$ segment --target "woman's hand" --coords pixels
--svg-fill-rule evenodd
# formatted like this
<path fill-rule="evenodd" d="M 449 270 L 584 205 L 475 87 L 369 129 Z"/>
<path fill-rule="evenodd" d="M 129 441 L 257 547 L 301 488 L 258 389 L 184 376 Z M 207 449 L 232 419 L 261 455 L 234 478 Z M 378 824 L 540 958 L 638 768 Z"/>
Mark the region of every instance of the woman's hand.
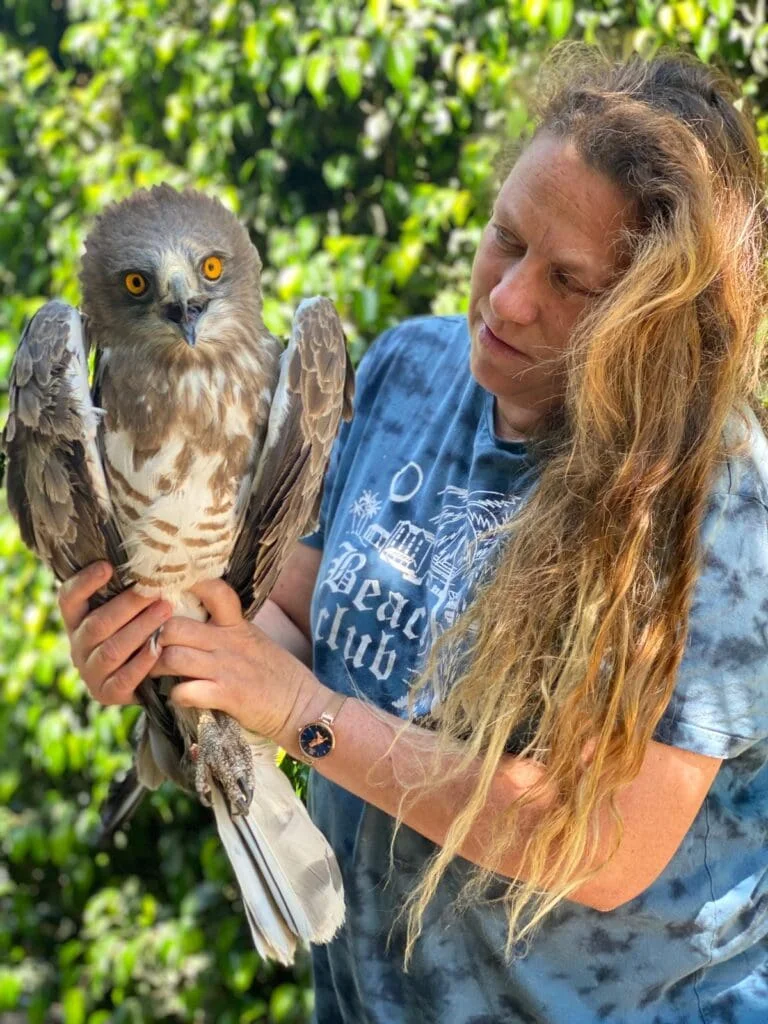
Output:
<path fill-rule="evenodd" d="M 246 728 L 278 742 L 283 738 L 287 725 L 325 689 L 300 661 L 269 639 L 263 631 L 243 618 L 238 596 L 224 581 L 214 580 L 194 586 L 191 591 L 204 605 L 210 616 L 209 621 L 204 623 L 180 616 L 171 618 L 163 628 L 160 638 L 162 652 L 150 675 L 176 675 L 188 679 L 174 686 L 171 698 L 177 705 L 220 710 L 230 715 Z"/>
<path fill-rule="evenodd" d="M 160 651 L 149 642 L 155 631 L 171 617 L 172 609 L 169 603 L 149 597 L 141 597 L 129 589 L 89 613 L 89 599 L 109 581 L 114 570 L 106 561 L 89 565 L 61 586 L 58 601 L 70 643 L 72 661 L 82 677 L 92 697 L 105 705 L 121 705 L 133 703 L 135 689 L 155 665 Z"/>

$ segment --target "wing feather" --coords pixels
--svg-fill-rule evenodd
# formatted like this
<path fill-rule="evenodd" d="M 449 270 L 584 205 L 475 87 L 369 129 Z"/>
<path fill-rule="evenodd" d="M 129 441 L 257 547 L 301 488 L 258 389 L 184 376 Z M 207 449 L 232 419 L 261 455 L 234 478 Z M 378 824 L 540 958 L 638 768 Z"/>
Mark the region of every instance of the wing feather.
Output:
<path fill-rule="evenodd" d="M 113 512 L 100 452 L 101 412 L 93 403 L 88 382 L 88 352 L 83 320 L 74 306 L 52 299 L 35 314 L 22 334 L 9 377 L 9 414 L 0 445 L 5 458 L 8 507 L 19 526 L 23 541 L 49 565 L 57 578 L 64 581 L 90 563 L 105 559 L 118 568 L 124 560 L 122 540 Z M 136 694 L 152 721 L 182 751 L 184 746 L 174 719 L 152 680 L 144 680 Z M 124 589 L 117 573 L 91 601 L 93 608 Z"/>
<path fill-rule="evenodd" d="M 239 595 L 246 615 L 253 615 L 269 594 L 294 543 L 314 526 L 324 474 L 340 421 L 351 416 L 355 378 L 347 352 L 342 324 L 331 302 L 323 297 L 302 301 L 296 312 L 290 341 L 282 357 L 280 375 L 272 403 L 266 437 L 225 578 Z"/>
<path fill-rule="evenodd" d="M 96 441 L 99 430 L 99 414 L 92 404 L 88 385 L 87 352 L 79 311 L 60 301 L 50 301 L 37 312 L 24 330 L 11 370 L 9 385 L 9 415 L 2 439 L 8 466 L 7 487 L 9 509 L 19 524 L 25 543 L 39 554 L 61 581 L 94 560 L 105 559 L 116 565 L 122 560 L 120 535 L 113 515 Z M 112 585 L 113 592 L 120 588 L 116 580 Z"/>

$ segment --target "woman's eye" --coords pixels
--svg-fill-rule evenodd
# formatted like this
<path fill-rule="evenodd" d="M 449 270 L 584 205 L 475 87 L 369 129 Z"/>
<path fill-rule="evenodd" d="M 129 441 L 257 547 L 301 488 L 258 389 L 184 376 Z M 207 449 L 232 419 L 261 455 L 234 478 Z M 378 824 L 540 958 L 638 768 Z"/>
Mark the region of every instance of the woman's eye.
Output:
<path fill-rule="evenodd" d="M 590 294 L 590 290 L 583 287 L 578 281 L 565 271 L 555 269 L 552 273 L 552 279 L 557 289 L 572 294 L 585 296 Z"/>
<path fill-rule="evenodd" d="M 496 242 L 503 250 L 510 252 L 522 252 L 524 248 L 517 238 L 512 235 L 498 224 L 493 224 L 493 228 Z"/>

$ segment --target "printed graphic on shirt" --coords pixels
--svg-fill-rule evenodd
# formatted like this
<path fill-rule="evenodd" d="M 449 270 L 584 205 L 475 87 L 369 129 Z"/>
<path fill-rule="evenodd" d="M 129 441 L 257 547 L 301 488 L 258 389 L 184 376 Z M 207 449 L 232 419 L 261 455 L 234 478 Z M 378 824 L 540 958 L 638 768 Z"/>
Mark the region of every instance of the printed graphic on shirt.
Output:
<path fill-rule="evenodd" d="M 438 492 L 436 503 L 427 496 L 415 501 L 424 483 L 424 472 L 416 462 L 410 461 L 393 475 L 386 495 L 366 488 L 347 506 L 346 529 L 318 587 L 322 602 L 317 616 L 316 643 L 340 654 L 351 676 L 367 668 L 379 682 L 400 682 L 399 693 L 391 698 L 392 709 L 404 714 L 407 710 L 407 686 L 423 664 L 433 639 L 453 624 L 481 576 L 492 548 L 499 542 L 498 528 L 515 512 L 522 500 L 520 496 L 449 486 Z M 405 502 L 414 516 L 419 508 L 440 510 L 423 524 L 403 514 Z M 435 699 L 433 695 L 423 695 L 416 713 L 428 711 Z M 407 667 L 398 678 L 398 652 L 410 648 L 404 662 Z M 418 644 L 415 660 L 410 645 Z"/>

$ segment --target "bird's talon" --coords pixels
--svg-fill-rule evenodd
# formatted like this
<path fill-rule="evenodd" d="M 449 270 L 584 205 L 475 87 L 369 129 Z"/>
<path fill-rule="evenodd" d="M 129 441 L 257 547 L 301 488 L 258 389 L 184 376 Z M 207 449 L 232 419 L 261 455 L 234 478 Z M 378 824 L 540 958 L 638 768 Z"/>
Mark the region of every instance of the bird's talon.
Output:
<path fill-rule="evenodd" d="M 161 647 L 160 649 L 159 639 L 164 626 L 160 626 L 152 635 L 149 642 L 149 649 L 153 657 L 158 657 L 160 653 Z"/>

